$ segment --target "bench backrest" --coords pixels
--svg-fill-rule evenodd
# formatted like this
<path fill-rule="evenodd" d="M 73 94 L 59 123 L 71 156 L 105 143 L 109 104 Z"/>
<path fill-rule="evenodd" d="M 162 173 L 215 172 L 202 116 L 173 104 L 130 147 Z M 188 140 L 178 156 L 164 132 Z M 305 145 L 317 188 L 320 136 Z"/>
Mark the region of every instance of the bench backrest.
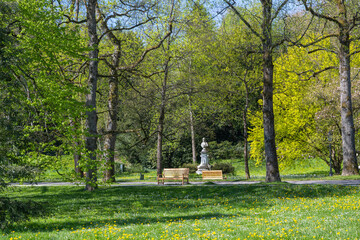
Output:
<path fill-rule="evenodd" d="M 163 175 L 168 178 L 183 177 L 183 176 L 188 177 L 189 175 L 189 168 L 164 168 L 163 171 Z"/>
<path fill-rule="evenodd" d="M 203 179 L 223 179 L 223 175 L 222 170 L 209 170 L 207 171 L 202 171 L 202 175 Z"/>

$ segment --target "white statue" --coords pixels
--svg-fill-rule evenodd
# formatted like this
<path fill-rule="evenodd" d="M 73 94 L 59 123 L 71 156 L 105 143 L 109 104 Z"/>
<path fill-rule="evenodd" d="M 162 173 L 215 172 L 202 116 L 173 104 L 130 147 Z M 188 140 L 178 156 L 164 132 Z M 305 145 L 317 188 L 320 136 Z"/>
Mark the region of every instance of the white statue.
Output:
<path fill-rule="evenodd" d="M 208 144 L 205 139 L 204 137 L 202 140 L 201 147 L 203 148 L 201 152 L 207 152 Z"/>
<path fill-rule="evenodd" d="M 202 140 L 201 147 L 202 147 L 201 156 L 201 162 L 199 166 L 198 165 L 198 170 L 195 172 L 198 174 L 202 174 L 202 171 L 205 170 L 210 170 L 210 166 L 211 167 L 209 163 L 208 152 L 208 148 L 209 146 L 204 137 Z"/>

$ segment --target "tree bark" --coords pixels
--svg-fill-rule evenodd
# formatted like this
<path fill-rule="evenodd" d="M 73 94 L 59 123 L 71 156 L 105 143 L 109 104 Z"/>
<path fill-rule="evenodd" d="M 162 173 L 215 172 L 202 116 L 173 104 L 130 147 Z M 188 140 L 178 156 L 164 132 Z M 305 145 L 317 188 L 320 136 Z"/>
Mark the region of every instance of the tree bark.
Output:
<path fill-rule="evenodd" d="M 339 65 L 340 87 L 340 95 L 341 117 L 342 142 L 343 154 L 343 164 L 342 175 L 346 176 L 349 175 L 359 175 L 358 165 L 356 157 L 355 140 L 355 131 L 353 119 L 351 88 L 350 61 L 350 46 L 349 25 L 346 20 L 346 13 L 344 3 L 342 3 L 338 6 L 341 18 L 339 22 L 343 24 L 340 26 L 339 37 L 340 46 L 339 53 Z"/>
<path fill-rule="evenodd" d="M 271 26 L 272 20 L 271 14 L 272 6 L 272 0 L 261 0 L 263 13 L 262 32 L 263 37 L 262 41 L 263 47 L 263 114 L 264 136 L 265 153 L 266 165 L 266 182 L 277 182 L 281 181 L 279 172 L 275 141 L 274 113 L 273 112 L 273 71 L 272 46 Z"/>
<path fill-rule="evenodd" d="M 249 90 L 246 81 L 246 79 L 244 79 L 245 90 L 246 92 L 245 100 L 245 104 L 243 112 L 243 117 L 244 135 L 244 167 L 246 179 L 250 179 L 250 175 L 248 157 L 249 159 L 248 148 L 248 133 L 247 118 L 249 99 Z"/>
<path fill-rule="evenodd" d="M 162 150 L 163 134 L 165 115 L 166 101 L 167 83 L 169 70 L 169 66 L 170 58 L 168 58 L 165 63 L 165 69 L 163 81 L 162 85 L 161 96 L 160 113 L 158 121 L 157 145 L 157 174 L 161 174 L 162 172 Z"/>
<path fill-rule="evenodd" d="M 194 122 L 192 106 L 192 101 L 193 83 L 191 77 L 189 78 L 190 92 L 188 95 L 189 105 L 189 115 L 190 125 L 191 137 L 192 155 L 192 160 L 193 164 L 196 164 L 196 146 L 195 137 Z M 190 62 L 189 73 L 191 73 L 191 64 Z"/>
<path fill-rule="evenodd" d="M 189 95 L 189 108 L 190 126 L 191 135 L 192 151 L 192 160 L 193 164 L 196 164 L 196 145 L 195 138 L 194 121 L 192 107 L 191 101 L 191 97 Z"/>
<path fill-rule="evenodd" d="M 73 155 L 74 159 L 74 168 L 76 176 L 77 177 L 83 178 L 84 177 L 84 173 L 79 166 L 79 162 L 81 158 L 81 155 L 79 151 L 79 145 L 80 145 L 78 140 L 75 140 L 74 145 L 75 151 Z"/>
<path fill-rule="evenodd" d="M 115 45 L 115 49 L 112 58 L 112 65 L 111 76 L 109 82 L 108 105 L 108 114 L 106 126 L 106 132 L 104 142 L 104 159 L 105 163 L 104 180 L 106 182 L 115 182 L 115 159 L 114 161 L 115 146 L 117 134 L 117 125 L 118 111 L 119 95 L 117 71 L 116 69 L 119 64 L 120 54 L 119 47 Z"/>
<path fill-rule="evenodd" d="M 102 31 L 107 32 L 107 36 L 113 45 L 114 49 L 110 66 L 109 90 L 108 95 L 108 112 L 105 129 L 104 144 L 104 153 L 103 157 L 105 170 L 104 171 L 104 182 L 115 182 L 115 149 L 117 133 L 117 124 L 119 112 L 118 106 L 119 104 L 119 89 L 118 68 L 120 63 L 121 55 L 121 42 L 116 36 L 109 28 L 109 27 L 102 17 L 101 22 Z M 97 8 L 98 14 L 102 16 L 101 12 L 99 8 Z"/>
<path fill-rule="evenodd" d="M 97 124 L 96 101 L 97 80 L 98 76 L 98 43 L 96 16 L 96 8 L 97 0 L 88 0 L 87 7 L 87 24 L 89 39 L 89 45 L 92 49 L 89 53 L 89 73 L 88 84 L 89 92 L 86 96 L 86 104 L 87 110 L 86 114 L 87 116 L 86 120 L 85 127 L 87 131 L 86 140 L 86 146 L 88 157 L 86 165 L 86 185 L 85 189 L 89 191 L 93 191 L 97 186 L 97 178 L 96 174 L 97 164 L 96 152 L 97 146 Z"/>

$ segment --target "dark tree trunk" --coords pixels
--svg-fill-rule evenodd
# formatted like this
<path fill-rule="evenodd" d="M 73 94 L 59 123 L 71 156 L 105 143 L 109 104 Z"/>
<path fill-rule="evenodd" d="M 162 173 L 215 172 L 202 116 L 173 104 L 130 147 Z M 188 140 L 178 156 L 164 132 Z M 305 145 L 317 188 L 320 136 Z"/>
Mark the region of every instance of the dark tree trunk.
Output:
<path fill-rule="evenodd" d="M 96 101 L 97 80 L 98 76 L 98 39 L 96 25 L 96 8 L 97 0 L 89 0 L 87 6 L 87 20 L 88 34 L 90 39 L 89 41 L 89 45 L 92 49 L 89 53 L 89 75 L 88 82 L 89 94 L 86 95 L 86 104 L 87 110 L 86 114 L 87 116 L 86 120 L 85 127 L 87 131 L 86 138 L 86 148 L 88 156 L 86 167 L 86 190 L 93 191 L 97 186 L 97 178 L 96 174 L 97 164 L 96 158 L 97 142 L 97 124 Z"/>
<path fill-rule="evenodd" d="M 115 182 L 115 149 L 117 133 L 117 124 L 119 112 L 118 106 L 119 104 L 119 89 L 118 68 L 120 63 L 121 55 L 121 42 L 116 36 L 109 28 L 106 22 L 101 18 L 101 25 L 103 32 L 106 32 L 109 39 L 114 47 L 114 51 L 112 57 L 111 64 L 108 64 L 110 68 L 109 88 L 108 97 L 108 111 L 106 121 L 104 141 L 104 153 L 103 157 L 105 170 L 104 171 L 104 182 Z M 97 9 L 99 16 L 103 16 L 99 8 Z"/>
<path fill-rule="evenodd" d="M 277 182 L 281 181 L 279 172 L 275 141 L 274 115 L 273 110 L 273 70 L 272 47 L 271 25 L 272 21 L 271 15 L 272 5 L 272 0 L 261 0 L 262 4 L 263 15 L 262 32 L 263 37 L 262 41 L 263 47 L 263 114 L 264 136 L 265 153 L 266 165 L 266 182 Z"/>
<path fill-rule="evenodd" d="M 111 71 L 111 76 L 109 82 L 108 105 L 108 114 L 106 128 L 106 132 L 104 142 L 104 159 L 105 163 L 104 180 L 106 182 L 115 182 L 115 162 L 114 158 L 115 146 L 117 134 L 117 128 L 118 108 L 119 98 L 118 81 L 117 72 L 116 68 L 117 68 L 119 64 L 120 52 L 118 46 L 115 46 L 115 51 L 114 51 L 112 63 L 113 67 Z"/>
<path fill-rule="evenodd" d="M 79 166 L 79 164 L 81 157 L 80 145 L 81 145 L 80 141 L 76 138 L 78 137 L 74 135 L 72 136 L 74 140 L 73 146 L 74 152 L 73 151 L 74 165 L 74 169 L 76 177 L 84 178 L 84 173 Z M 75 120 L 74 122 L 71 118 L 70 123 L 70 124 L 73 128 L 75 130 L 77 126 L 75 125 L 77 121 Z"/>
<path fill-rule="evenodd" d="M 165 69 L 163 81 L 162 85 L 161 96 L 160 113 L 158 121 L 158 125 L 157 144 L 157 174 L 161 174 L 162 172 L 162 148 L 163 138 L 164 122 L 165 118 L 166 98 L 167 82 L 168 78 L 169 66 L 170 59 L 167 59 L 165 63 Z"/>
<path fill-rule="evenodd" d="M 77 177 L 83 178 L 84 177 L 84 173 L 79 166 L 79 162 L 81 158 L 81 155 L 79 151 L 79 141 L 75 140 L 74 145 L 75 151 L 73 155 L 74 159 L 74 168 L 76 176 Z"/>
<path fill-rule="evenodd" d="M 341 165 L 342 161 L 341 156 L 337 155 L 338 154 L 333 153 L 333 158 L 332 156 L 333 163 L 332 161 L 334 171 L 336 175 L 340 175 L 341 173 Z"/>
<path fill-rule="evenodd" d="M 342 175 L 346 176 L 349 175 L 357 175 L 359 174 L 357 161 L 356 157 L 355 142 L 355 131 L 353 119 L 352 103 L 351 88 L 350 65 L 350 44 L 349 27 L 347 23 L 343 20 L 343 26 L 340 27 L 339 42 L 340 42 L 339 57 L 340 92 L 341 120 L 342 139 L 343 157 L 343 164 Z M 342 13 L 341 6 L 338 8 L 343 15 L 344 20 L 345 20 L 345 12 Z"/>
<path fill-rule="evenodd" d="M 158 125 L 157 143 L 157 173 L 158 175 L 162 173 L 162 149 L 163 135 L 164 118 L 164 114 L 162 110 L 161 109 Z"/>

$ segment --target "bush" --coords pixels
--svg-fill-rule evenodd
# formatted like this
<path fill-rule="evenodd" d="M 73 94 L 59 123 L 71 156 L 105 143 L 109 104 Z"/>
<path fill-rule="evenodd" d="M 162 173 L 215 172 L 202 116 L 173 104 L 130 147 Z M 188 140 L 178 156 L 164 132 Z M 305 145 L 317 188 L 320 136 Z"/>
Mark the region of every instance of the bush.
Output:
<path fill-rule="evenodd" d="M 140 164 L 132 164 L 131 166 L 127 167 L 126 171 L 132 173 L 144 173 L 148 171 L 146 170 L 145 169 L 141 164 Z"/>
<path fill-rule="evenodd" d="M 239 158 L 243 157 L 243 144 L 239 143 L 235 145 L 229 141 L 225 141 L 218 143 L 214 141 L 213 142 L 209 142 L 210 153 L 212 157 L 216 160 L 223 159 L 230 159 Z"/>
<path fill-rule="evenodd" d="M 38 216 L 42 216 L 46 214 L 47 210 L 44 203 L 38 203 L 30 200 L 25 202 L 18 201 L 16 200 L 12 200 L 6 197 L 0 197 L 0 229 L 4 229 L 10 225 L 16 222 L 27 221 L 29 217 Z"/>
<path fill-rule="evenodd" d="M 197 164 L 190 163 L 186 163 L 181 167 L 185 168 L 189 168 L 189 172 L 191 173 L 195 173 L 197 170 Z"/>
<path fill-rule="evenodd" d="M 234 173 L 235 169 L 232 165 L 231 163 L 216 163 L 212 166 L 212 170 L 222 170 L 224 174 L 230 174 Z"/>

